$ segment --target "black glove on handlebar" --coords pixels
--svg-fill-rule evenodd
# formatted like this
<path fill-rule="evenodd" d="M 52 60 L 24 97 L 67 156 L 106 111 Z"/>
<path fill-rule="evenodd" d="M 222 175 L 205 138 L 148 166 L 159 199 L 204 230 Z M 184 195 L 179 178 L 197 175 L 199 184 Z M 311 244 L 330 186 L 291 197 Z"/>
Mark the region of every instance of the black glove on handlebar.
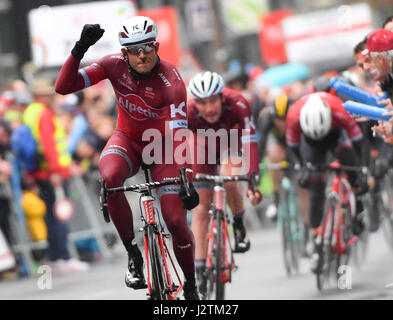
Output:
<path fill-rule="evenodd" d="M 90 46 L 94 45 L 102 36 L 105 30 L 100 28 L 100 24 L 86 24 L 83 28 L 79 42 L 78 40 L 71 52 L 72 55 L 76 58 L 80 60 L 81 60 L 86 52 Z"/>
<path fill-rule="evenodd" d="M 310 169 L 305 166 L 303 166 L 300 171 L 298 181 L 299 186 L 300 186 L 303 188 L 307 188 L 309 185 L 311 177 L 311 173 Z"/>
<path fill-rule="evenodd" d="M 196 207 L 199 203 L 199 195 L 195 189 L 192 183 L 189 183 L 189 190 L 190 196 L 187 196 L 187 194 L 185 188 L 182 186 L 180 187 L 179 196 L 183 203 L 183 208 L 189 210 L 190 210 Z"/>

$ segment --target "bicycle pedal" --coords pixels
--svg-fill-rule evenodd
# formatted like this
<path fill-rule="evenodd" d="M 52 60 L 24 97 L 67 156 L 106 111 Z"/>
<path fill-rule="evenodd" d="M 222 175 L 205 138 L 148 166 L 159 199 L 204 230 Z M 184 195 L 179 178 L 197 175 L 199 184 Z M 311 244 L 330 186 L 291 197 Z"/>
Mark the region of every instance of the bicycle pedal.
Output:
<path fill-rule="evenodd" d="M 137 290 L 142 289 L 146 289 L 148 287 L 147 283 L 145 279 L 140 279 L 132 281 L 126 277 L 128 276 L 126 275 L 125 283 L 127 287 Z"/>
<path fill-rule="evenodd" d="M 127 287 L 128 287 L 135 290 L 145 289 L 148 288 L 147 283 L 145 282 L 143 283 L 138 283 L 134 285 L 131 286 L 127 285 Z"/>

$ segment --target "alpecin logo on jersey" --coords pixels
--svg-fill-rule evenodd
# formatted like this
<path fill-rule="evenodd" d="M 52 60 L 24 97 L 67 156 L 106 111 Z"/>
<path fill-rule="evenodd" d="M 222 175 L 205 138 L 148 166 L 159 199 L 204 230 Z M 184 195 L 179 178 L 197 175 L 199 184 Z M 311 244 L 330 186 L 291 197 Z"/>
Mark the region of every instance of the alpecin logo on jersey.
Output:
<path fill-rule="evenodd" d="M 119 105 L 129 114 L 131 118 L 140 121 L 151 119 L 161 119 L 163 116 L 161 110 L 155 109 L 147 105 L 139 96 L 135 95 L 127 95 L 127 97 L 119 96 L 118 101 Z"/>

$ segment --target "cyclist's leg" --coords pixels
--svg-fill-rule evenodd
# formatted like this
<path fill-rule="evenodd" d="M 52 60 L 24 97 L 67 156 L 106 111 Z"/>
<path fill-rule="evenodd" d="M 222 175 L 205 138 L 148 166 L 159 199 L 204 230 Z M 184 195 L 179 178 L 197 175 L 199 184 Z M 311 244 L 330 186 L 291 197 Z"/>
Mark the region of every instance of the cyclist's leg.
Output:
<path fill-rule="evenodd" d="M 195 187 L 199 195 L 200 202 L 198 206 L 193 209 L 192 224 L 192 231 L 195 237 L 196 245 L 195 257 L 196 261 L 201 260 L 206 260 L 208 240 L 207 238 L 208 228 L 210 220 L 210 217 L 208 213 L 212 202 L 213 191 L 210 187 L 211 185 L 206 184 L 194 183 Z"/>
<path fill-rule="evenodd" d="M 228 205 L 233 213 L 235 238 L 235 247 L 234 252 L 245 252 L 249 250 L 250 246 L 250 240 L 246 237 L 247 233 L 243 218 L 245 211 L 245 192 L 241 183 L 232 181 L 224 184 L 226 191 L 226 197 Z M 239 154 L 231 153 L 229 157 L 221 162 L 220 175 L 226 176 L 239 175 L 245 174 L 245 167 L 243 164 L 244 159 Z"/>
<path fill-rule="evenodd" d="M 141 159 L 138 156 L 137 144 L 133 144 L 131 140 L 122 133 L 118 131 L 115 131 L 111 138 L 110 138 L 101 154 L 99 164 L 99 168 L 101 176 L 105 183 L 106 187 L 110 188 L 122 186 L 125 180 L 136 173 L 139 168 Z M 131 238 L 134 239 L 133 221 L 131 209 L 124 193 L 116 193 L 107 196 L 109 213 L 119 234 L 120 238 L 124 241 Z"/>
<path fill-rule="evenodd" d="M 119 131 L 115 131 L 111 138 L 108 141 L 100 157 L 99 168 L 101 176 L 104 181 L 106 186 L 110 188 L 122 186 L 125 180 L 137 172 L 140 164 L 139 151 L 139 146 Z M 124 193 L 109 194 L 107 200 L 109 213 L 123 243 L 128 253 L 128 268 L 125 279 L 126 285 L 133 288 L 144 287 L 145 285 L 143 270 L 143 257 L 134 239 L 134 232 L 132 212 Z"/>
<path fill-rule="evenodd" d="M 286 151 L 284 145 L 271 133 L 269 133 L 267 143 L 267 156 L 270 163 L 278 163 L 286 159 Z M 269 207 L 266 212 L 268 217 L 275 218 L 277 214 L 277 210 L 279 201 L 279 196 L 280 186 L 283 175 L 282 170 L 270 170 L 270 174 L 272 178 L 273 182 L 274 200 L 273 207 Z"/>
<path fill-rule="evenodd" d="M 316 171 L 311 173 L 311 178 L 307 190 L 309 198 L 309 211 L 308 218 L 309 220 L 313 246 L 313 253 L 311 257 L 311 270 L 315 271 L 317 267 L 318 255 L 317 250 L 317 246 L 315 241 L 317 236 L 317 230 L 320 225 L 322 220 L 325 198 L 325 194 L 326 180 L 325 173 Z M 304 161 L 312 163 L 315 166 L 321 166 L 326 162 L 327 152 L 328 151 L 309 144 L 303 135 L 300 144 L 300 150 Z"/>
<path fill-rule="evenodd" d="M 298 197 L 299 201 L 298 202 L 300 211 L 302 215 L 305 228 L 306 231 L 305 236 L 305 243 L 308 243 L 309 239 L 310 219 L 309 215 L 310 201 L 309 193 L 308 189 L 299 187 L 297 190 Z M 286 160 L 290 163 L 295 163 L 297 159 L 294 159 L 294 155 L 290 152 L 286 152 Z M 297 172 L 294 170 L 290 172 L 290 178 L 296 177 Z M 285 149 L 286 151 L 286 146 Z"/>
<path fill-rule="evenodd" d="M 308 219 L 310 222 L 310 224 L 312 235 L 316 235 L 317 229 L 319 227 L 322 217 L 325 198 L 325 194 L 324 189 L 326 185 L 326 180 L 325 173 L 320 171 L 312 171 L 311 176 L 310 183 L 308 187 L 309 197 L 309 215 Z M 312 165 L 317 167 L 325 164 L 327 156 L 327 149 L 321 148 L 314 145 L 309 144 L 306 139 L 302 135 L 300 145 L 300 151 L 305 162 L 310 162 Z"/>
<path fill-rule="evenodd" d="M 186 299 L 197 299 L 198 295 L 196 287 L 195 274 L 195 266 L 194 262 L 195 252 L 195 240 L 192 232 L 188 225 L 187 216 L 187 210 L 183 208 L 183 204 L 179 196 L 179 186 L 165 186 L 158 189 L 157 192 L 160 198 L 161 212 L 166 225 L 172 236 L 173 250 L 180 267 L 182 269 L 185 279 L 184 291 Z M 152 179 L 156 181 L 161 180 L 167 177 L 174 177 L 179 175 L 180 165 L 174 164 L 154 164 L 151 168 Z"/>
<path fill-rule="evenodd" d="M 195 239 L 195 265 L 198 287 L 200 292 L 205 296 L 207 288 L 206 269 L 206 263 L 208 248 L 208 237 L 210 217 L 209 213 L 208 213 L 211 206 L 213 194 L 213 184 L 209 182 L 201 182 L 195 181 L 194 186 L 198 193 L 200 201 L 198 206 L 193 209 L 192 220 L 192 229 Z M 193 164 L 193 174 L 201 173 L 215 175 L 217 174 L 217 165 L 201 165 Z"/>

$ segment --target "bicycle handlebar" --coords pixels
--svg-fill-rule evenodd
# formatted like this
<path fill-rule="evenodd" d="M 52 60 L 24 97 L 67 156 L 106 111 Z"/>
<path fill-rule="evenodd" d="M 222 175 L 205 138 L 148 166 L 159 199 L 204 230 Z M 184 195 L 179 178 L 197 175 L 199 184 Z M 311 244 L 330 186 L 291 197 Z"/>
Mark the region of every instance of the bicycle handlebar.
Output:
<path fill-rule="evenodd" d="M 369 170 L 366 166 L 353 166 L 343 165 L 338 162 L 338 161 L 335 161 L 331 162 L 327 165 L 318 166 L 314 166 L 312 163 L 308 162 L 305 165 L 307 168 L 313 171 L 323 170 L 330 169 L 328 170 L 339 171 L 341 170 L 346 171 L 356 171 L 364 173 L 362 174 L 367 174 Z"/>
<path fill-rule="evenodd" d="M 190 196 L 189 186 L 189 182 L 186 173 L 188 171 L 192 171 L 191 169 L 187 169 L 183 167 L 180 169 L 180 173 L 179 177 L 173 178 L 165 178 L 161 181 L 152 182 L 148 182 L 140 184 L 111 188 L 107 188 L 106 191 L 109 194 L 121 192 L 131 191 L 136 192 L 140 192 L 140 193 L 162 186 L 177 184 L 181 184 L 186 190 L 188 196 Z"/>
<path fill-rule="evenodd" d="M 217 184 L 220 184 L 224 182 L 233 181 L 246 181 L 250 183 L 253 193 L 255 193 L 257 186 L 258 177 L 255 172 L 252 172 L 251 176 L 245 175 L 231 176 L 227 176 L 213 175 L 203 174 L 199 173 L 195 175 L 193 179 L 196 181 L 206 181 L 213 182 Z"/>
<path fill-rule="evenodd" d="M 201 174 L 199 173 L 195 175 L 193 179 L 196 181 L 209 181 L 217 183 L 221 183 L 229 181 L 249 181 L 252 179 L 246 175 L 234 176 L 223 176 L 215 175 Z"/>

